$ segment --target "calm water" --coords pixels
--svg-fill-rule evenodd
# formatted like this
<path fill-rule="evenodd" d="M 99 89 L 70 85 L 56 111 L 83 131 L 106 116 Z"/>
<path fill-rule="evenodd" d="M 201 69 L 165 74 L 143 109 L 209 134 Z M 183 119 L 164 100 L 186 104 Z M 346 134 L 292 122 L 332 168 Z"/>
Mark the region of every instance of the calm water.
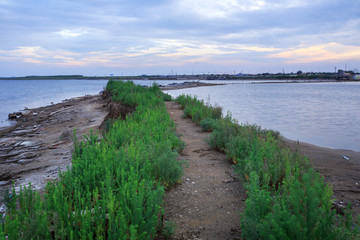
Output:
<path fill-rule="evenodd" d="M 217 104 L 223 107 L 223 112 L 231 111 L 233 117 L 241 123 L 257 124 L 264 128 L 277 130 L 285 137 L 290 139 L 302 141 L 326 147 L 335 148 L 349 149 L 360 152 L 360 83 L 311 83 L 289 84 L 235 84 L 220 86 L 195 88 L 169 91 L 167 92 L 175 97 L 183 93 L 188 94 L 195 95 L 206 102 L 210 101 L 212 105 Z"/>
<path fill-rule="evenodd" d="M 51 102 L 56 103 L 61 102 L 62 100 L 89 94 L 96 94 L 103 90 L 108 80 L 0 80 L 0 127 L 9 126 L 12 121 L 7 121 L 8 113 L 16 112 L 25 108 L 32 108 L 50 105 Z"/>
<path fill-rule="evenodd" d="M 332 83 L 290 84 L 247 84 L 241 80 L 240 84 L 233 84 L 221 86 L 194 88 L 168 91 L 173 97 L 183 93 L 194 95 L 203 100 L 212 104 L 217 104 L 223 107 L 223 112 L 231 111 L 233 117 L 242 123 L 257 124 L 264 128 L 277 130 L 285 137 L 327 147 L 349 149 L 360 151 L 360 83 Z M 0 85 L 0 127 L 9 126 L 10 122 L 6 120 L 8 113 L 22 110 L 26 107 L 31 108 L 48 105 L 52 102 L 56 103 L 69 98 L 99 93 L 106 86 L 107 80 L 1 80 Z M 137 84 L 150 86 L 154 81 L 133 81 Z M 163 85 L 175 82 L 179 83 L 184 81 L 155 81 L 159 84 Z"/>

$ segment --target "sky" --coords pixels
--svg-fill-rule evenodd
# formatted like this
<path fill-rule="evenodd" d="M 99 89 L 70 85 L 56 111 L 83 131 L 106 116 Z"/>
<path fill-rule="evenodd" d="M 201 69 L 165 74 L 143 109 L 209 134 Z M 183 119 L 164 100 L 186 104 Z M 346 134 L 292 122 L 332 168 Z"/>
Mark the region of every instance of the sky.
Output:
<path fill-rule="evenodd" d="M 100 0 L 0 0 L 0 77 L 36 75 L 79 74 L 87 76 L 128 75 L 206 74 L 261 73 L 296 72 L 300 69 L 304 72 L 320 72 L 341 69 L 360 71 L 360 0 L 345 1 L 341 0 Z"/>

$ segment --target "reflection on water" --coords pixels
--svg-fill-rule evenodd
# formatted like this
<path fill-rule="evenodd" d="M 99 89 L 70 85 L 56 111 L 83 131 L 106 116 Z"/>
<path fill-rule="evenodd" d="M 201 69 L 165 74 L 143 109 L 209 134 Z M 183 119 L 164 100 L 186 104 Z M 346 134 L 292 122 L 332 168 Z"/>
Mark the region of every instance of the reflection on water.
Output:
<path fill-rule="evenodd" d="M 235 84 L 220 86 L 196 88 L 166 91 L 173 96 L 177 96 L 183 93 L 188 94 L 195 95 L 207 102 L 208 100 L 212 104 L 217 104 L 223 107 L 224 113 L 230 111 L 233 117 L 242 123 L 257 124 L 264 128 L 273 129 L 279 131 L 285 137 L 327 147 L 348 149 L 360 151 L 360 83 L 304 83 L 300 84 Z"/>

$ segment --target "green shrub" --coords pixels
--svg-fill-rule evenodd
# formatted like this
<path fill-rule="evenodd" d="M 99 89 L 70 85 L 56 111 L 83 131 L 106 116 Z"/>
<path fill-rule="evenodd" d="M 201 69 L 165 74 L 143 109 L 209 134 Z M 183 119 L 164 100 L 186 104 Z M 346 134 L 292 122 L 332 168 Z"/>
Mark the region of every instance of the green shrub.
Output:
<path fill-rule="evenodd" d="M 225 118 L 220 119 L 215 122 L 213 129 L 213 131 L 208 140 L 208 142 L 211 147 L 220 151 L 225 151 L 226 144 L 227 144 L 232 137 L 236 135 L 240 128 L 240 127 L 236 122 L 236 121 L 232 119 L 231 115 L 228 114 Z"/>
<path fill-rule="evenodd" d="M 176 102 L 179 103 L 184 110 L 184 117 L 188 117 L 192 119 L 195 123 L 200 124 L 201 121 L 206 118 L 214 119 L 218 119 L 221 118 L 222 114 L 222 108 L 218 106 L 214 106 L 216 107 L 205 105 L 202 100 L 198 100 L 197 97 L 185 96 L 186 95 L 181 95 L 176 98 Z"/>
<path fill-rule="evenodd" d="M 165 221 L 162 232 L 162 234 L 165 238 L 166 239 L 171 239 L 171 237 L 175 234 L 176 224 L 174 222 L 170 221 Z"/>
<path fill-rule="evenodd" d="M 165 93 L 163 97 L 164 101 L 171 101 L 172 99 L 171 95 L 167 94 L 166 95 Z"/>
<path fill-rule="evenodd" d="M 216 124 L 214 119 L 209 118 L 205 118 L 200 121 L 200 124 L 199 124 L 203 131 L 210 132 L 212 131 L 215 125 Z"/>
<path fill-rule="evenodd" d="M 222 116 L 222 108 L 219 106 L 213 106 L 215 107 L 211 107 L 211 117 L 214 119 L 220 119 Z"/>
<path fill-rule="evenodd" d="M 260 183 L 256 173 L 252 173 L 247 187 L 248 191 L 248 198 L 246 201 L 246 209 L 242 217 L 242 222 L 243 236 L 247 239 L 335 239 L 334 226 L 334 211 L 331 210 L 331 199 L 332 191 L 321 179 L 317 173 L 310 169 L 300 177 L 300 172 L 293 168 L 291 173 L 289 168 L 281 188 L 274 192 L 272 197 L 271 192 L 264 187 L 259 187 Z"/>

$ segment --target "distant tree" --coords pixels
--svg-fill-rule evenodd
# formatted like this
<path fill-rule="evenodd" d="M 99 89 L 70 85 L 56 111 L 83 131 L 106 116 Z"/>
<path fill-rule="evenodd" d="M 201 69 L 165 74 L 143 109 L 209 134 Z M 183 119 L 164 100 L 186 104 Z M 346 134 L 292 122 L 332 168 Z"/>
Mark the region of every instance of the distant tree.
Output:
<path fill-rule="evenodd" d="M 297 75 L 302 75 L 302 71 L 300 69 L 298 72 L 297 70 Z"/>

